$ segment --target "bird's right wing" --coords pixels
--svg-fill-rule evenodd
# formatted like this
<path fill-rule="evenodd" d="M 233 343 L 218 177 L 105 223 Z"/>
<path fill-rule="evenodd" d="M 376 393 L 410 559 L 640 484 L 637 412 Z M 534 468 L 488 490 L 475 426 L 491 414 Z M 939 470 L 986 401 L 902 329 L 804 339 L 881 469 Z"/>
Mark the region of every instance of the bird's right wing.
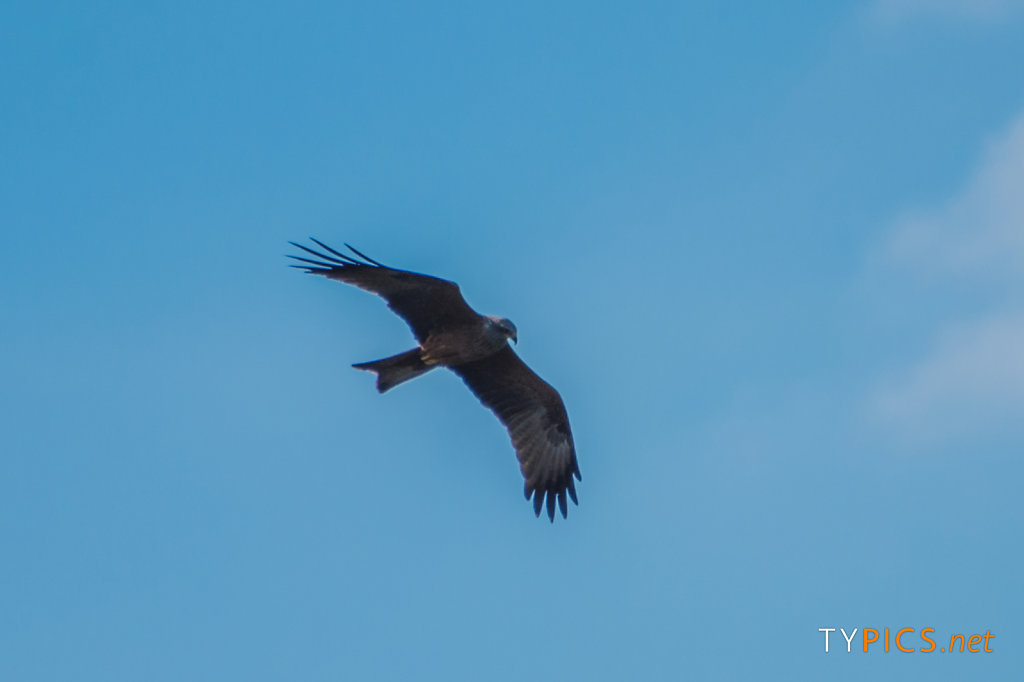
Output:
<path fill-rule="evenodd" d="M 294 255 L 288 256 L 304 264 L 294 266 L 313 274 L 317 274 L 353 285 L 376 294 L 385 299 L 391 309 L 408 323 L 418 341 L 423 342 L 431 331 L 470 324 L 479 319 L 479 315 L 463 299 L 457 283 L 423 274 L 386 267 L 347 245 L 355 256 L 344 255 L 316 239 L 310 239 L 325 251 L 318 251 L 294 242 L 289 243 L 317 259 Z"/>
<path fill-rule="evenodd" d="M 554 521 L 556 499 L 563 518 L 567 515 L 566 494 L 578 505 L 573 477 L 581 479 L 567 414 L 559 393 L 529 368 L 507 344 L 502 350 L 481 360 L 449 367 L 458 374 L 485 406 L 491 409 L 508 430 L 525 480 L 524 494 L 528 500 L 532 497 L 535 514 L 539 515 L 546 502 L 547 514 Z"/>

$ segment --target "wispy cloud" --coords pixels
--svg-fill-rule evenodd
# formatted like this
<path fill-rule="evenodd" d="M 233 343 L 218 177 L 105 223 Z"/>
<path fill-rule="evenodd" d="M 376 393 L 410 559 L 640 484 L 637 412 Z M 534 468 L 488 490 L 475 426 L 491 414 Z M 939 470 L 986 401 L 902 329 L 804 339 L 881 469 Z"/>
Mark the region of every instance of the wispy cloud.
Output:
<path fill-rule="evenodd" d="M 909 213 L 898 221 L 887 248 L 889 258 L 922 272 L 940 276 L 969 277 L 1024 277 L 1024 113 L 1010 126 L 1010 131 L 991 145 L 977 173 L 959 194 L 943 206 L 933 209 Z"/>
<path fill-rule="evenodd" d="M 951 200 L 936 208 L 912 212 L 899 219 L 882 251 L 884 260 L 916 275 L 923 275 L 946 286 L 999 282 L 988 304 L 995 311 L 981 318 L 957 320 L 938 332 L 929 350 L 915 363 L 882 379 L 872 399 L 873 411 L 888 422 L 917 434 L 947 434 L 953 431 L 997 426 L 1009 419 L 1014 423 L 1024 423 L 1024 289 L 1024 113 L 989 148 L 975 174 Z"/>
<path fill-rule="evenodd" d="M 908 370 L 886 380 L 875 397 L 875 409 L 882 418 L 917 436 L 930 434 L 941 435 L 972 429 L 994 427 L 1012 418 L 1017 424 L 1024 413 L 1024 313 L 1009 313 L 956 325 L 943 331 L 931 352 Z"/>
<path fill-rule="evenodd" d="M 990 22 L 1002 19 L 1024 8 L 1024 1 L 1020 0 L 876 0 L 871 6 L 870 15 L 883 24 L 896 24 L 923 18 L 940 18 L 952 20 L 963 20 L 979 22 Z"/>

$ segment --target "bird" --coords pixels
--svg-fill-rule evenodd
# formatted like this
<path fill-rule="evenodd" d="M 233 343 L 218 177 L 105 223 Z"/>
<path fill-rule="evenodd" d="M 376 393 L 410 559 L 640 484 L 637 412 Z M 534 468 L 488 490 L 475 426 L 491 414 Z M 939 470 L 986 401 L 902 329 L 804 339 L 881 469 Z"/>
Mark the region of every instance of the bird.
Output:
<path fill-rule="evenodd" d="M 456 373 L 487 409 L 491 410 L 508 431 L 524 480 L 524 494 L 538 518 L 544 509 L 553 524 L 556 503 L 563 518 L 567 518 L 567 497 L 579 505 L 574 480 L 582 480 L 566 408 L 558 392 L 527 366 L 508 342 L 518 343 L 517 327 L 507 318 L 480 314 L 468 305 L 454 281 L 386 266 L 345 243 L 350 254 L 343 253 L 310 236 L 316 248 L 289 241 L 304 254 L 287 256 L 299 262 L 291 267 L 364 289 L 383 298 L 391 310 L 406 321 L 419 345 L 412 349 L 380 360 L 352 364 L 354 368 L 376 373 L 376 390 L 382 394 L 403 383 L 441 366 Z"/>

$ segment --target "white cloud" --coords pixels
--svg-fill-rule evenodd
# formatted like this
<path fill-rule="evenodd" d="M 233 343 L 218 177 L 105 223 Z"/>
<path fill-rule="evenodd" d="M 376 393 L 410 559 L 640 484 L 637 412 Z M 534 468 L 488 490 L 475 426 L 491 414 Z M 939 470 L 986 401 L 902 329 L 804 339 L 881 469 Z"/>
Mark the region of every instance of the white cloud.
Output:
<path fill-rule="evenodd" d="M 909 214 L 898 222 L 887 248 L 889 257 L 924 272 L 962 277 L 1024 277 L 1024 114 L 1010 127 L 1010 132 L 991 145 L 979 170 L 963 191 L 946 205 L 934 210 Z"/>
<path fill-rule="evenodd" d="M 980 22 L 992 22 L 1006 17 L 1024 7 L 1024 1 L 1020 0 L 876 0 L 871 6 L 871 15 L 877 20 L 886 24 L 895 24 L 920 18 L 933 17 L 955 20 L 966 20 Z"/>
<path fill-rule="evenodd" d="M 918 435 L 925 435 L 930 432 L 940 435 L 977 427 L 990 427 L 1024 414 L 1024 314 L 1010 313 L 954 326 L 942 333 L 932 352 L 909 370 L 886 381 L 876 396 L 875 409 L 884 420 Z"/>
<path fill-rule="evenodd" d="M 873 413 L 909 432 L 922 435 L 946 435 L 950 432 L 1024 423 L 1024 281 L 1024 113 L 1010 127 L 1007 133 L 991 144 L 975 174 L 955 197 L 936 209 L 916 212 L 898 220 L 882 252 L 887 262 L 897 264 L 916 274 L 924 274 L 943 282 L 970 286 L 983 282 L 999 282 L 998 294 L 989 304 L 996 311 L 978 319 L 957 321 L 939 332 L 929 351 L 911 366 L 882 380 L 872 399 Z"/>

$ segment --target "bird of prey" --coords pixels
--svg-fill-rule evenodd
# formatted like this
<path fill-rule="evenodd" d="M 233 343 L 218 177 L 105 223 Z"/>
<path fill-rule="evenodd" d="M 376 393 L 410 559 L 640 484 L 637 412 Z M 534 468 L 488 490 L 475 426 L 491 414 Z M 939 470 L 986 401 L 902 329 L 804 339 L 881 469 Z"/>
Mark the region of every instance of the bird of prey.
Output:
<path fill-rule="evenodd" d="M 558 392 L 535 373 L 519 358 L 507 341 L 517 342 L 517 329 L 509 319 L 478 314 L 464 301 L 457 283 L 435 277 L 385 266 L 346 244 L 352 255 L 344 254 L 311 237 L 320 250 L 289 242 L 306 254 L 288 256 L 302 263 L 292 266 L 358 287 L 383 297 L 389 308 L 407 322 L 419 344 L 416 348 L 380 360 L 354 364 L 354 368 L 375 372 L 377 389 L 381 393 L 437 367 L 446 367 L 457 373 L 484 405 L 493 411 L 509 432 L 525 481 L 524 492 L 538 518 L 544 506 L 550 520 L 554 522 L 556 501 L 563 518 L 567 517 L 567 496 L 578 505 L 573 477 L 581 479 L 567 413 Z"/>

